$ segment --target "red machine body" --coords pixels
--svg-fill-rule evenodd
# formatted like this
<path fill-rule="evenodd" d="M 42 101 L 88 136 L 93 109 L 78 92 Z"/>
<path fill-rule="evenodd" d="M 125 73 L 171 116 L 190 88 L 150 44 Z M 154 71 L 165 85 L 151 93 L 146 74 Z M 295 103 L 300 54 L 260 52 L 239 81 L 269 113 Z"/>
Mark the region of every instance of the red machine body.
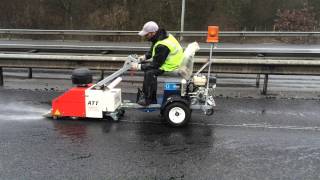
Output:
<path fill-rule="evenodd" d="M 86 117 L 85 100 L 85 91 L 92 85 L 89 85 L 85 87 L 75 87 L 69 90 L 60 96 L 56 98 L 52 101 L 52 110 L 51 114 L 54 116 L 59 117 Z"/>

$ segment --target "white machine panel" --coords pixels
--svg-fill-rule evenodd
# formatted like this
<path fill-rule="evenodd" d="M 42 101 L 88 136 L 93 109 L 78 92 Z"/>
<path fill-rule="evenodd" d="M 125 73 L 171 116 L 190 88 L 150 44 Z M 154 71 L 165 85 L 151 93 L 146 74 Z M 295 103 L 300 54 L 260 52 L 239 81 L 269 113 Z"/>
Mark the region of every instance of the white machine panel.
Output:
<path fill-rule="evenodd" d="M 103 116 L 103 112 L 114 112 L 121 104 L 122 99 L 121 98 L 121 89 L 116 88 L 114 89 L 109 90 L 93 89 L 87 89 L 85 92 L 86 113 L 86 117 L 93 118 L 102 118 Z"/>

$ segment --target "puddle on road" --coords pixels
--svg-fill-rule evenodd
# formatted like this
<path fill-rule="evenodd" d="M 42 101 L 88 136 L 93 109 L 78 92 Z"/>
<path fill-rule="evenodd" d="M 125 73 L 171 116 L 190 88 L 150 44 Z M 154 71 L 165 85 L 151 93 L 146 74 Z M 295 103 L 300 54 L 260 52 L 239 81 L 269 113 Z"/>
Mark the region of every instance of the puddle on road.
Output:
<path fill-rule="evenodd" d="M 46 109 L 48 108 L 38 106 L 38 107 L 33 104 L 27 104 L 19 102 L 20 103 L 12 103 L 4 104 L 0 104 L 1 112 L 2 112 L 0 115 L 0 121 L 26 121 L 39 120 L 43 119 L 43 114 L 47 113 L 49 109 Z"/>

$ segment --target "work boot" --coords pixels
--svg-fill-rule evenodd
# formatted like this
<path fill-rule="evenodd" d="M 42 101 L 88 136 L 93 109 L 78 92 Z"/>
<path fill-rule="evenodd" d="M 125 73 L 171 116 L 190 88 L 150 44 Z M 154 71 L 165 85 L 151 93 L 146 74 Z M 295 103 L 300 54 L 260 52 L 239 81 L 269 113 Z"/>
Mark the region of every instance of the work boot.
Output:
<path fill-rule="evenodd" d="M 144 99 L 144 93 L 143 92 L 139 87 L 138 90 L 136 98 L 136 103 L 142 99 Z"/>
<path fill-rule="evenodd" d="M 136 103 L 142 106 L 146 106 L 150 105 L 151 101 L 150 101 L 145 98 L 142 98 Z"/>
<path fill-rule="evenodd" d="M 147 101 L 143 92 L 139 87 L 138 89 L 136 101 L 136 103 L 142 106 L 147 106 L 151 103 L 148 103 L 151 101 Z"/>

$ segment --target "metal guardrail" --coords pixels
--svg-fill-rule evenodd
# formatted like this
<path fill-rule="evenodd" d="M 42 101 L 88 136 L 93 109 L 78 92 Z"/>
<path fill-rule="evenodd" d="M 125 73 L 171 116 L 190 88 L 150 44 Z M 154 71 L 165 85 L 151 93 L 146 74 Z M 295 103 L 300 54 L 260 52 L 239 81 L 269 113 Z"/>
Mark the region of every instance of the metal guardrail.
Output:
<path fill-rule="evenodd" d="M 277 58 L 270 59 L 264 58 L 233 59 L 223 57 L 225 58 L 215 58 L 211 68 L 214 73 L 248 74 L 265 74 L 263 90 L 263 94 L 267 94 L 268 74 L 287 75 L 320 75 L 320 59 L 300 59 L 288 60 Z M 3 85 L 3 78 L 2 69 L 3 67 L 18 68 L 34 68 L 69 69 L 84 67 L 97 70 L 117 70 L 122 66 L 127 57 L 123 56 L 114 56 L 92 55 L 64 55 L 18 54 L 2 54 L 0 56 L 0 85 Z M 198 70 L 202 65 L 209 60 L 206 58 L 196 57 L 195 60 L 194 70 Z M 29 73 L 29 78 L 33 75 Z"/>
<path fill-rule="evenodd" d="M 61 55 L 39 54 L 12 54 L 0 53 L 0 67 L 11 67 L 24 68 L 28 67 L 35 68 L 44 68 L 71 69 L 85 66 L 92 69 L 101 70 L 115 70 L 120 68 L 127 57 L 123 56 L 93 55 Z M 232 73 L 255 74 L 270 74 L 303 75 L 320 75 L 319 68 L 315 71 L 305 70 L 304 67 L 315 67 L 320 68 L 320 59 L 300 59 L 296 58 L 293 60 L 288 60 L 280 58 L 232 58 L 220 57 L 215 59 L 213 64 L 214 72 L 221 73 Z M 195 57 L 195 72 L 201 66 L 208 61 L 208 58 L 200 57 Z M 289 69 L 292 67 L 296 67 L 299 69 Z M 276 67 L 282 67 L 281 69 Z"/>
<path fill-rule="evenodd" d="M 44 41 L 30 40 L 23 41 L 19 40 L 15 41 L 10 41 L 4 40 L 0 42 L 0 52 L 37 52 L 48 53 L 52 52 L 59 53 L 63 53 L 104 54 L 143 54 L 150 49 L 150 45 L 148 43 L 140 42 L 92 42 L 88 41 L 74 42 L 76 41 L 69 42 L 65 42 L 49 40 Z M 275 57 L 278 56 L 291 58 L 294 57 L 319 57 L 320 53 L 320 46 L 316 44 L 309 45 L 279 44 L 239 44 L 219 43 L 214 51 L 214 56 L 266 56 L 264 57 L 271 56 Z M 197 53 L 197 55 L 207 56 L 210 51 L 210 45 L 207 43 L 199 43 L 200 49 Z M 187 47 L 187 43 L 182 43 L 182 47 Z"/>
<path fill-rule="evenodd" d="M 251 74 L 265 74 L 263 94 L 266 94 L 269 74 L 300 75 L 320 75 L 320 60 L 305 60 L 301 59 L 289 60 L 269 59 L 256 57 L 255 59 L 230 59 L 226 58 L 216 59 L 211 70 L 216 73 Z M 32 68 L 41 68 L 68 69 L 80 67 L 86 67 L 98 70 L 117 70 L 122 64 L 126 57 L 90 56 L 80 56 L 52 55 L 8 54 L 0 54 L 0 85 L 3 85 L 3 76 L 2 67 L 6 67 L 29 68 L 29 77 L 32 77 Z M 137 36 L 138 31 L 101 30 L 52 30 L 30 29 L 0 29 L 0 34 L 11 36 L 12 35 L 59 35 L 63 36 L 68 35 L 95 36 Z M 226 37 L 320 37 L 320 32 L 285 32 L 263 31 L 221 31 L 219 36 Z M 207 31 L 168 31 L 176 36 L 193 37 L 204 37 L 207 35 Z M 307 52 L 296 49 L 290 52 L 277 49 L 278 50 L 271 50 L 271 53 L 305 53 Z M 195 69 L 197 69 L 207 60 L 203 58 L 197 58 L 195 62 Z M 222 49 L 220 53 L 226 52 L 231 53 L 239 52 L 244 53 L 248 50 Z M 269 53 L 269 51 L 256 50 L 255 53 Z M 121 50 L 121 47 L 112 47 L 111 50 Z M 318 50 L 308 51 L 308 53 L 317 54 Z M 69 46 L 67 49 L 79 49 L 79 47 Z M 48 48 L 41 45 L 37 48 Z M 60 47 L 59 45 L 58 49 L 64 49 L 65 47 Z M 106 46 L 103 46 L 102 50 L 106 50 Z M 252 48 L 247 52 L 252 53 Z M 32 49 L 36 48 L 33 44 Z"/>
<path fill-rule="evenodd" d="M 70 35 L 93 36 L 137 36 L 138 31 L 132 31 L 110 30 L 53 30 L 31 29 L 0 29 L 0 34 L 11 35 Z M 219 36 L 226 37 L 316 37 L 320 36 L 320 32 L 305 32 L 283 31 L 221 31 Z M 171 33 L 178 36 L 191 37 L 205 37 L 208 33 L 205 31 L 168 31 Z"/>

